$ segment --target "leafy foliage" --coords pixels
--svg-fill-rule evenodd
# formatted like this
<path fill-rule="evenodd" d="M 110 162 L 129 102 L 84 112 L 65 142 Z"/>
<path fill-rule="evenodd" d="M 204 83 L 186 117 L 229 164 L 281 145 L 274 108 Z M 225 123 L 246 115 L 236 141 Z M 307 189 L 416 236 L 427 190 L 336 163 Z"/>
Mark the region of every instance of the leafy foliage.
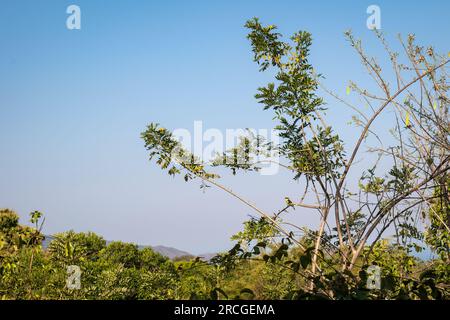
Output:
<path fill-rule="evenodd" d="M 394 72 L 397 89 L 393 90 L 376 59 L 366 54 L 360 41 L 347 31 L 346 36 L 381 93 L 368 91 L 351 82 L 346 89 L 347 96 L 357 94 L 372 111 L 370 115 L 324 88 L 327 93 L 356 112 L 351 121 L 360 131 L 355 145 L 349 152 L 340 137 L 326 121 L 326 102 L 318 94 L 321 77 L 308 61 L 313 38 L 310 33 L 301 30 L 285 41 L 274 25 L 263 26 L 255 17 L 246 23 L 254 60 L 262 72 L 272 70 L 275 80 L 259 88 L 255 97 L 264 109 L 272 113 L 282 142 L 276 145 L 263 141 L 260 136 L 248 135 L 240 138 L 238 145 L 216 156 L 211 168 L 226 167 L 235 175 L 239 171 L 259 171 L 259 165 L 253 161 L 255 155 L 276 150 L 288 164 L 284 165 L 304 189 L 296 202 L 285 196 L 285 206 L 272 215 L 263 211 L 220 183 L 220 177 L 181 145 L 170 131 L 152 122 L 141 135 L 150 158 L 171 176 L 183 175 L 185 182 L 200 178 L 203 187 L 215 186 L 235 197 L 260 216 L 245 222 L 243 230 L 232 237 L 236 243 L 228 252 L 220 253 L 210 261 L 189 257 L 171 261 L 148 248 L 141 250 L 134 244 L 118 242 L 106 243 L 103 238 L 93 233 L 77 233 L 70 231 L 55 235 L 47 251 L 42 248 L 42 213 L 35 211 L 30 214 L 32 227 L 21 226 L 16 213 L 8 209 L 0 210 L 0 298 L 11 299 L 349 299 L 448 299 L 450 295 L 450 269 L 449 156 L 448 85 L 446 65 L 450 60 L 435 53 L 433 48 L 416 45 L 414 36 L 410 34 L 406 44 L 401 40 L 409 66 L 398 61 L 398 54 L 392 51 L 381 34 L 376 33 L 389 56 Z M 372 125 L 388 107 L 392 107 L 396 125 L 391 131 L 392 141 L 386 148 Z M 319 229 L 313 230 L 285 221 L 286 213 L 297 208 L 314 211 L 319 217 Z M 82 286 L 78 291 L 66 287 L 68 265 L 78 265 L 82 273 Z M 368 267 L 375 265 L 382 269 L 381 289 L 367 290 Z M 437 255 L 425 263 L 412 254 L 422 251 L 427 246 Z M 369 146 L 361 165 L 356 162 L 362 145 Z M 350 172 L 359 169 L 356 180 L 349 182 Z M 376 154 L 375 163 L 368 163 L 369 154 Z M 385 236 L 388 230 L 394 233 L 388 241 Z M 316 203 L 305 203 L 308 198 L 316 199 Z M 372 146 L 372 138 L 380 144 Z M 405 73 L 413 74 L 405 79 Z"/>
<path fill-rule="evenodd" d="M 226 273 L 236 272 L 244 262 L 250 264 L 258 260 L 269 268 L 284 268 L 289 271 L 289 284 L 297 284 L 272 296 L 309 299 L 362 299 L 379 298 L 437 299 L 449 296 L 448 276 L 449 252 L 448 178 L 450 145 L 448 138 L 448 86 L 446 65 L 450 62 L 445 56 L 436 54 L 432 47 L 426 49 L 416 44 L 414 36 L 410 35 L 406 44 L 400 39 L 408 64 L 399 62 L 399 54 L 392 51 L 381 33 L 375 32 L 389 57 L 389 62 L 394 70 L 396 89 L 387 80 L 377 59 L 367 55 L 360 41 L 349 31 L 345 35 L 380 92 L 371 92 L 352 82 L 346 88 L 347 97 L 355 93 L 372 112 L 367 112 L 324 87 L 321 81 L 323 77 L 315 71 L 309 60 L 312 37 L 307 31 L 298 31 L 286 41 L 274 25 L 263 26 L 256 17 L 246 22 L 254 60 L 262 73 L 270 70 L 275 80 L 259 88 L 255 97 L 264 109 L 272 113 L 281 141 L 278 145 L 267 144 L 266 148 L 278 150 L 282 161 L 287 161 L 283 168 L 288 169 L 303 188 L 298 202 L 285 196 L 286 206 L 273 215 L 266 213 L 221 183 L 217 174 L 207 171 L 206 165 L 184 150 L 168 131 L 152 123 L 142 135 L 151 158 L 158 156 L 156 162 L 171 175 L 184 173 L 186 182 L 196 177 L 229 193 L 260 215 L 244 223 L 244 229 L 231 238 L 237 242 L 231 250 L 214 258 L 211 262 Z M 350 124 L 355 124 L 359 130 L 355 146 L 350 150 L 327 122 L 325 102 L 318 94 L 320 88 L 339 102 L 356 112 Z M 243 136 L 237 146 L 219 155 L 213 166 L 231 169 L 233 176 L 241 169 L 245 171 L 258 170 L 258 166 L 252 162 L 252 156 L 258 152 L 259 142 Z M 319 229 L 311 230 L 286 221 L 286 213 L 299 207 L 319 214 Z M 383 141 L 377 133 L 374 124 L 388 108 L 392 110 L 396 124 L 390 131 L 392 140 Z M 370 264 L 376 264 L 384 268 L 384 289 L 379 291 L 366 290 L 367 269 Z M 424 264 L 413 257 L 413 252 L 420 252 L 427 246 L 439 255 L 437 260 Z M 219 277 L 201 292 L 204 296 L 211 289 L 217 298 Z M 424 233 L 424 224 L 420 224 L 419 215 L 429 222 Z M 384 238 L 388 231 L 394 233 L 388 243 Z M 367 146 L 367 152 L 361 156 L 362 145 Z M 316 199 L 315 203 L 305 203 L 309 198 Z M 350 173 L 359 170 L 361 175 Z"/>

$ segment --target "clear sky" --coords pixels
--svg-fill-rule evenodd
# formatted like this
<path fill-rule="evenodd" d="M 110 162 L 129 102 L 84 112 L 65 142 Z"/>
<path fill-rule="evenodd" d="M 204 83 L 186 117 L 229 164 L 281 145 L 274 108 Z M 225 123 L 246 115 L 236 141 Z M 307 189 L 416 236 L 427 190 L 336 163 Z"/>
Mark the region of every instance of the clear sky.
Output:
<path fill-rule="evenodd" d="M 450 1 L 228 1 L 46 0 L 36 1 L 4 0 L 0 4 L 0 206 L 16 210 L 24 221 L 32 210 L 44 211 L 46 218 L 44 232 L 48 234 L 69 230 L 98 232 L 107 239 L 176 247 L 194 253 L 213 252 L 230 248 L 229 237 L 241 229 L 241 224 L 251 212 L 221 191 L 209 189 L 203 194 L 196 184 L 185 184 L 182 179 L 173 179 L 149 162 L 140 135 L 149 122 L 158 122 L 169 128 L 193 128 L 194 120 L 202 120 L 204 128 L 272 128 L 270 113 L 263 112 L 254 99 L 255 89 L 269 80 L 268 75 L 260 74 L 254 62 L 243 24 L 251 17 L 259 17 L 263 23 L 276 24 L 284 35 L 289 35 L 298 30 L 309 30 L 314 38 L 311 60 L 317 70 L 326 76 L 325 85 L 343 94 L 348 80 L 367 81 L 357 58 L 342 35 L 349 28 L 365 42 L 372 55 L 386 57 L 366 25 L 367 7 L 374 3 L 381 7 L 382 29 L 393 44 L 397 34 L 415 33 L 419 42 L 434 45 L 441 52 L 449 51 Z M 224 180 L 227 184 L 269 212 L 282 206 L 284 195 L 295 195 L 295 184 L 287 182 L 289 174 L 281 173 L 275 176 L 250 175 Z M 81 7 L 81 30 L 68 30 L 66 9 L 71 3 Z M 342 129 L 351 116 L 330 100 L 330 116 Z M 339 133 L 351 144 L 354 128 Z M 311 225 L 316 218 L 306 215 L 299 218 L 302 223 Z"/>

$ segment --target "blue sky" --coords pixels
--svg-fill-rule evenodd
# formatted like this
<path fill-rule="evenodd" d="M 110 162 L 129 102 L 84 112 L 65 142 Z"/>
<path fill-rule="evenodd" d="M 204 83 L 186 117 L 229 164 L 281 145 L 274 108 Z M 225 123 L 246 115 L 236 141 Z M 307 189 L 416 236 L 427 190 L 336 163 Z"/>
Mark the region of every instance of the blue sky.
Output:
<path fill-rule="evenodd" d="M 100 233 L 107 239 L 174 246 L 194 253 L 208 252 L 226 249 L 230 246 L 229 237 L 240 229 L 250 211 L 218 190 L 199 191 L 198 186 L 171 178 L 148 161 L 140 136 L 148 122 L 158 122 L 169 128 L 192 128 L 194 120 L 202 120 L 205 128 L 272 128 L 270 113 L 263 112 L 254 99 L 256 88 L 270 80 L 269 75 L 259 73 L 246 38 L 245 20 L 257 16 L 265 23 L 277 25 L 283 34 L 289 35 L 298 30 L 309 30 L 314 38 L 311 60 L 317 70 L 326 76 L 325 85 L 343 95 L 348 80 L 356 80 L 364 86 L 367 80 L 357 58 L 342 35 L 349 28 L 363 40 L 372 55 L 386 57 L 366 25 L 366 8 L 373 3 L 381 7 L 382 29 L 393 44 L 397 34 L 415 33 L 420 42 L 433 45 L 441 52 L 449 51 L 450 5 L 448 1 L 143 1 L 58 0 L 36 1 L 11 0 L 0 3 L 0 206 L 18 210 L 24 222 L 31 210 L 40 210 L 46 214 L 45 233 L 54 233 L 70 229 Z M 224 181 L 267 211 L 273 211 L 282 206 L 284 196 L 294 194 L 296 185 L 286 181 L 290 175 L 282 173 L 275 176 L 248 175 Z M 329 100 L 330 114 L 344 139 L 350 144 L 355 133 L 345 125 L 351 115 Z M 68 30 L 66 9 L 71 3 L 81 7 L 82 30 Z M 315 217 L 306 215 L 300 218 L 301 223 L 314 226 Z"/>

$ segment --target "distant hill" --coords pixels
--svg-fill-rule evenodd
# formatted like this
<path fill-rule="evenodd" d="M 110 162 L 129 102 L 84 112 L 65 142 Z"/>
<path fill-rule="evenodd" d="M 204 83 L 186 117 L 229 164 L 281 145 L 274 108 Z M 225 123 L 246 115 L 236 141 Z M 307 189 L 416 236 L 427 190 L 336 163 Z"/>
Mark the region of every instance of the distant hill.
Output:
<path fill-rule="evenodd" d="M 193 255 L 185 251 L 180 250 L 175 248 L 158 245 L 160 246 L 137 245 L 139 249 L 142 249 L 149 247 L 153 249 L 153 250 L 170 259 L 173 259 L 178 257 L 189 256 L 193 256 Z M 45 250 L 47 248 L 49 244 L 54 238 L 53 236 L 46 235 L 42 245 Z M 113 241 L 106 241 L 107 245 L 108 244 Z"/>
<path fill-rule="evenodd" d="M 172 247 L 168 247 L 159 245 L 157 246 L 139 246 L 139 248 L 151 247 L 154 251 L 159 253 L 164 256 L 168 257 L 169 259 L 173 259 L 179 257 L 187 256 L 191 256 L 193 255 L 189 253 Z"/>

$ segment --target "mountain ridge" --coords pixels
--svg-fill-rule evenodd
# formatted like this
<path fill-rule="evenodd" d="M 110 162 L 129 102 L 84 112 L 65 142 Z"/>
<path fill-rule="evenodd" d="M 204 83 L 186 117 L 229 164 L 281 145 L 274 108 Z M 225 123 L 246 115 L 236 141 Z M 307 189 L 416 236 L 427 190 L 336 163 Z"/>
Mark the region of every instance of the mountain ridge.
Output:
<path fill-rule="evenodd" d="M 150 248 L 154 250 L 156 252 L 170 259 L 181 258 L 179 257 L 187 256 L 191 256 L 195 257 L 197 255 L 194 255 L 186 251 L 180 250 L 176 248 L 160 245 L 153 246 L 149 245 L 143 245 L 135 244 L 137 245 L 139 249 Z M 47 249 L 49 244 L 54 238 L 53 236 L 49 235 L 45 235 L 45 237 L 42 243 L 43 249 Z M 106 240 L 107 245 L 113 241 Z M 198 255 L 201 256 L 203 255 Z"/>

